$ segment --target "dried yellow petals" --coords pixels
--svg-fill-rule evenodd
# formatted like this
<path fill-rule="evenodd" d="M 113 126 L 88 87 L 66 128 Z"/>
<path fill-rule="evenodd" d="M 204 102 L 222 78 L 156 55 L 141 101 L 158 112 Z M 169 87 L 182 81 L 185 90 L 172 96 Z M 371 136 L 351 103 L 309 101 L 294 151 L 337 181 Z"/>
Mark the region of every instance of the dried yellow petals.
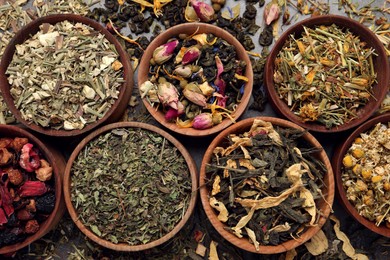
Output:
<path fill-rule="evenodd" d="M 258 250 L 259 252 L 259 245 L 260 245 L 258 241 L 256 240 L 256 236 L 254 231 L 253 230 L 246 227 L 245 226 L 246 233 L 247 231 L 248 236 L 254 245 L 257 252 Z"/>
<path fill-rule="evenodd" d="M 320 230 L 309 240 L 311 241 L 307 242 L 304 244 L 308 251 L 314 256 L 321 255 L 319 254 L 325 253 L 329 246 L 328 241 L 328 240 L 325 234 L 322 230 Z"/>
<path fill-rule="evenodd" d="M 207 259 L 212 260 L 219 260 L 217 249 L 217 244 L 216 242 L 212 240 L 210 243 L 210 247 L 209 258 Z"/>
<path fill-rule="evenodd" d="M 240 158 L 239 161 L 239 165 L 244 167 L 250 170 L 255 170 L 255 168 L 251 163 L 249 159 L 244 159 Z"/>
<path fill-rule="evenodd" d="M 362 171 L 362 166 L 359 164 L 355 164 L 357 165 L 353 166 L 352 171 L 354 173 L 357 175 L 359 175 Z"/>
<path fill-rule="evenodd" d="M 332 214 L 329 218 L 335 222 L 334 229 L 335 232 L 338 239 L 339 239 L 344 242 L 343 243 L 342 249 L 350 258 L 360 260 L 367 260 L 369 259 L 366 255 L 362 254 L 356 254 L 355 250 L 351 244 L 347 235 L 340 230 L 340 223 L 338 219 L 334 216 Z"/>
<path fill-rule="evenodd" d="M 189 120 L 182 121 L 182 120 L 178 118 L 176 121 L 176 125 L 180 126 L 178 127 L 187 128 L 191 128 L 193 123 L 192 120 L 189 119 Z"/>
<path fill-rule="evenodd" d="M 361 137 L 357 137 L 354 141 L 355 144 L 362 144 L 364 142 L 362 138 Z"/>
<path fill-rule="evenodd" d="M 382 180 L 382 176 L 378 175 L 374 176 L 371 178 L 371 180 L 374 184 L 375 183 L 376 183 Z"/>
<path fill-rule="evenodd" d="M 354 85 L 355 84 L 362 86 L 368 86 L 368 80 L 364 78 L 352 78 L 351 81 Z"/>
<path fill-rule="evenodd" d="M 235 160 L 229 159 L 228 160 L 226 163 L 227 165 L 225 166 L 227 166 L 224 170 L 223 177 L 225 178 L 229 177 L 229 171 L 228 167 L 229 168 L 237 169 L 237 164 Z"/>
<path fill-rule="evenodd" d="M 346 155 L 343 159 L 342 161 L 344 166 L 344 167 L 349 168 L 353 167 L 354 163 L 354 162 L 351 156 L 350 155 Z"/>
<path fill-rule="evenodd" d="M 242 238 L 242 233 L 241 229 L 245 227 L 246 225 L 251 219 L 256 209 L 254 208 L 256 207 L 252 207 L 246 216 L 243 216 L 239 221 L 235 227 L 231 228 L 231 229 L 236 236 L 240 238 Z"/>
<path fill-rule="evenodd" d="M 363 157 L 365 155 L 364 151 L 360 148 L 356 148 L 352 150 L 352 154 L 355 158 L 359 159 Z"/>
<path fill-rule="evenodd" d="M 299 52 L 303 55 L 305 53 L 305 49 L 306 49 L 304 45 L 301 41 L 297 41 L 297 45 L 299 49 Z"/>
<path fill-rule="evenodd" d="M 386 181 L 383 185 L 384 190 L 389 191 L 390 191 L 390 182 Z"/>
<path fill-rule="evenodd" d="M 316 207 L 313 195 L 310 191 L 305 188 L 302 187 L 300 191 L 300 198 L 304 198 L 305 200 L 302 206 L 310 215 L 312 217 L 310 223 L 310 225 L 315 225 L 316 217 L 317 210 Z"/>
<path fill-rule="evenodd" d="M 361 180 L 357 180 L 356 183 L 356 190 L 361 191 L 366 191 L 368 188 L 367 184 Z"/>
<path fill-rule="evenodd" d="M 364 179 L 368 179 L 370 178 L 372 174 L 372 170 L 371 169 L 363 168 L 361 172 L 361 174 Z"/>
<path fill-rule="evenodd" d="M 116 71 L 120 70 L 123 66 L 123 65 L 119 60 L 115 60 L 112 64 L 113 65 L 111 65 L 114 70 Z"/>
<path fill-rule="evenodd" d="M 138 38 L 134 40 L 129 38 L 130 37 L 125 36 L 121 34 L 120 33 L 115 27 L 110 19 L 109 18 L 109 22 L 112 28 L 117 35 L 123 39 L 130 43 L 135 44 L 143 51 L 144 51 L 144 50 L 140 44 L 136 41 Z"/>
<path fill-rule="evenodd" d="M 306 83 L 308 84 L 312 84 L 315 76 L 316 75 L 316 71 L 315 70 L 311 70 L 306 76 Z"/>
<path fill-rule="evenodd" d="M 236 76 L 234 77 L 245 82 L 248 82 L 249 80 L 246 76 L 240 75 L 236 73 L 234 76 Z"/>
<path fill-rule="evenodd" d="M 125 0 L 117 0 L 118 3 L 121 7 L 125 2 Z"/>
<path fill-rule="evenodd" d="M 213 183 L 212 196 L 214 196 L 220 192 L 220 183 L 221 179 L 219 175 L 218 174 L 215 178 Z"/>
<path fill-rule="evenodd" d="M 210 197 L 209 202 L 211 207 L 215 209 L 219 212 L 219 215 L 217 217 L 221 222 L 225 222 L 228 220 L 228 216 L 229 214 L 224 204 L 216 199 L 215 197 Z"/>
<path fill-rule="evenodd" d="M 326 66 L 331 67 L 335 66 L 335 62 L 326 58 L 322 58 L 324 57 L 320 58 L 320 63 Z"/>

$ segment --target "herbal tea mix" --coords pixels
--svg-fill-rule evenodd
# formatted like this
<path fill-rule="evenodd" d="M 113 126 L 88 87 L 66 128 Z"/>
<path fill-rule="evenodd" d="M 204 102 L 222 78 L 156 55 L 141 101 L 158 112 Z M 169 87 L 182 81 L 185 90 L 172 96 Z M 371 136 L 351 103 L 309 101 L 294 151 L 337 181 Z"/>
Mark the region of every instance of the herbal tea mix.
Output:
<path fill-rule="evenodd" d="M 321 211 L 317 206 L 316 200 L 325 198 L 321 191 L 324 187 L 323 177 L 327 172 L 325 165 L 315 156 L 321 149 L 310 145 L 301 137 L 305 132 L 297 129 L 274 126 L 269 122 L 255 120 L 249 131 L 238 135 L 234 134 L 227 136 L 226 143 L 222 146 L 215 148 L 213 152 L 214 156 L 207 166 L 206 173 L 209 178 L 208 184 L 209 190 L 209 203 L 218 215 L 218 219 L 226 225 L 226 229 L 230 231 L 239 238 L 246 237 L 252 242 L 255 248 L 259 251 L 259 245 L 278 245 L 286 241 L 299 237 L 308 227 L 317 225 Z"/>
<path fill-rule="evenodd" d="M 141 245 L 157 240 L 173 230 L 183 217 L 188 207 L 191 196 L 192 189 L 190 173 L 184 158 L 177 149 L 168 140 L 156 133 L 138 128 L 119 128 L 103 134 L 89 142 L 81 151 L 74 161 L 71 171 L 71 199 L 81 222 L 98 236 L 113 243 L 126 243 L 130 245 Z"/>
<path fill-rule="evenodd" d="M 21 44 L 17 45 L 14 56 L 6 72 L 10 86 L 10 93 L 14 99 L 15 105 L 20 111 L 24 120 L 48 128 L 69 130 L 80 129 L 102 118 L 118 98 L 120 88 L 123 82 L 123 69 L 115 48 L 103 35 L 87 25 L 65 21 L 54 25 L 48 24 L 41 25 L 39 32 Z"/>
<path fill-rule="evenodd" d="M 238 60 L 235 47 L 224 40 L 211 34 L 202 33 L 191 35 L 181 35 L 156 48 L 150 61 L 149 80 L 143 83 L 140 87 L 142 98 L 146 98 L 154 106 L 163 111 L 166 120 L 174 122 L 181 127 L 192 127 L 196 129 L 207 129 L 222 122 L 224 116 L 234 120 L 231 115 L 238 105 L 245 90 L 245 83 L 249 80 L 244 75 L 246 68 L 245 62 Z"/>
<path fill-rule="evenodd" d="M 360 215 L 374 222 L 377 226 L 384 224 L 390 228 L 390 207 L 389 203 L 390 195 L 390 124 L 378 123 L 375 127 L 364 133 L 360 134 L 360 137 L 356 138 L 343 159 L 342 179 L 348 200 L 355 206 Z"/>
<path fill-rule="evenodd" d="M 340 126 L 359 116 L 358 110 L 366 104 L 372 95 L 372 87 L 376 80 L 376 73 L 373 66 L 374 50 L 356 36 L 347 30 L 342 29 L 335 25 L 329 26 L 319 26 L 313 29 L 305 27 L 301 36 L 296 39 L 292 34 L 278 55 L 275 61 L 274 81 L 278 95 L 285 101 L 292 111 L 306 122 L 314 122 L 322 124 L 329 128 Z"/>
<path fill-rule="evenodd" d="M 56 199 L 54 185 L 53 170 L 49 162 L 44 159 L 40 151 L 26 138 L 10 138 L 2 137 L 0 140 L 0 223 L 1 230 L 0 235 L 0 247 L 13 244 L 24 241 L 27 237 L 32 235 L 39 231 L 41 223 L 45 221 L 54 209 Z"/>

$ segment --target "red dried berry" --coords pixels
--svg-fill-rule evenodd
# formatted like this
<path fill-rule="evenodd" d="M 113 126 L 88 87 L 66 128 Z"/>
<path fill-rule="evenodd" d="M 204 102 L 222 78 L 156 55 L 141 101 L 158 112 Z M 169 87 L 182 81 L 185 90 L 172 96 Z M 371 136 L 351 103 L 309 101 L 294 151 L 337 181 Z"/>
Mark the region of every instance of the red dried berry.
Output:
<path fill-rule="evenodd" d="M 27 197 L 36 196 L 40 196 L 46 193 L 47 192 L 47 188 L 45 184 L 45 183 L 38 181 L 26 181 L 19 189 L 19 193 L 20 197 Z"/>

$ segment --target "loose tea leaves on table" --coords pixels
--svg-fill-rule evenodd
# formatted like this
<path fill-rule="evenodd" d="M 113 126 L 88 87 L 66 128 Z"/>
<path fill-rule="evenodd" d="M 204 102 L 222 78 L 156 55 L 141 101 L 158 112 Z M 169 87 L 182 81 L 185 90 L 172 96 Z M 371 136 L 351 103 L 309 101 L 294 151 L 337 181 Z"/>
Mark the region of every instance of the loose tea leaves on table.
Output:
<path fill-rule="evenodd" d="M 304 27 L 304 31 L 298 39 L 291 35 L 275 59 L 274 80 L 276 90 L 281 99 L 285 101 L 292 111 L 306 122 L 314 122 L 322 124 L 329 128 L 345 124 L 358 116 L 358 110 L 364 106 L 372 95 L 372 89 L 376 79 L 376 73 L 373 66 L 373 56 L 376 55 L 374 49 L 370 48 L 356 36 L 347 30 L 343 30 L 335 25 L 329 26 L 319 26 L 315 28 Z"/>
<path fill-rule="evenodd" d="M 226 228 L 238 237 L 247 237 L 259 251 L 259 245 L 277 245 L 298 236 L 310 226 L 316 225 L 321 213 L 315 201 L 324 197 L 321 191 L 325 187 L 323 176 L 327 173 L 325 165 L 315 156 L 320 149 L 311 147 L 302 137 L 305 132 L 297 129 L 274 126 L 269 122 L 256 119 L 249 131 L 238 135 L 233 134 L 228 136 L 226 145 L 214 149 L 214 156 L 207 166 L 206 173 L 209 178 L 208 184 L 210 205 L 218 212 L 218 219 L 226 224 Z"/>
<path fill-rule="evenodd" d="M 155 241 L 171 231 L 183 217 L 188 207 L 192 190 L 190 174 L 185 159 L 175 147 L 163 137 L 151 131 L 135 128 L 119 128 L 103 134 L 88 143 L 81 151 L 74 161 L 71 171 L 71 200 L 77 212 L 80 221 L 98 236 L 113 243 L 126 243 L 130 245 L 140 245 Z"/>
<path fill-rule="evenodd" d="M 13 244 L 24 241 L 27 237 L 38 232 L 42 224 L 50 215 L 54 209 L 56 200 L 55 195 L 53 172 L 51 165 L 44 159 L 40 151 L 26 138 L 21 138 L 17 137 L 13 138 L 2 137 L 0 140 L 0 199 L 0 247 Z"/>
<path fill-rule="evenodd" d="M 14 56 L 6 72 L 10 86 L 10 93 L 14 99 L 15 105 L 20 111 L 23 119 L 43 127 L 69 130 L 82 129 L 87 125 L 93 123 L 103 117 L 117 99 L 123 82 L 123 67 L 114 46 L 104 36 L 85 24 L 64 21 L 54 25 L 46 24 L 41 25 L 39 32 L 21 44 L 17 45 Z"/>
<path fill-rule="evenodd" d="M 354 205 L 360 215 L 374 222 L 377 226 L 384 224 L 390 228 L 390 208 L 389 204 L 390 194 L 390 124 L 377 123 L 375 127 L 366 132 L 362 133 L 354 141 L 343 158 L 342 179 L 348 200 Z"/>
<path fill-rule="evenodd" d="M 192 127 L 196 129 L 205 129 L 221 123 L 224 116 L 234 120 L 231 115 L 236 109 L 245 90 L 245 85 L 248 79 L 245 75 L 246 65 L 244 61 L 238 60 L 235 47 L 224 40 L 211 34 L 202 33 L 191 35 L 181 35 L 156 48 L 150 61 L 149 79 L 140 85 L 141 98 L 146 98 L 150 103 L 163 111 L 166 120 L 173 121 L 180 127 Z"/>

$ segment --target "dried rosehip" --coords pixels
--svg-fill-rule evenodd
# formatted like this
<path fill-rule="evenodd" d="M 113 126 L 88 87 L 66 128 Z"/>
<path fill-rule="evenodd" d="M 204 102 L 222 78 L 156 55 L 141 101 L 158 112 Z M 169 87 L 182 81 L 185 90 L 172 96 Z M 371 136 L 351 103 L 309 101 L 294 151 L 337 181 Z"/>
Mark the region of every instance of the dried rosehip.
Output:
<path fill-rule="evenodd" d="M 40 159 L 37 153 L 33 148 L 33 144 L 29 143 L 28 143 L 23 146 L 22 151 L 19 162 L 20 166 L 28 172 L 33 172 L 34 170 L 39 168 L 40 164 Z"/>
<path fill-rule="evenodd" d="M 41 167 L 36 170 L 35 171 L 37 179 L 43 182 L 46 181 L 50 180 L 52 176 L 52 170 L 53 170 L 49 163 L 46 160 L 42 159 L 41 158 L 40 163 Z"/>
<path fill-rule="evenodd" d="M 10 144 L 10 147 L 16 152 L 20 152 L 24 145 L 28 143 L 28 139 L 26 138 L 15 137 Z"/>
<path fill-rule="evenodd" d="M 8 151 L 7 148 L 0 148 L 0 166 L 6 165 L 10 163 L 12 161 L 13 155 L 13 154 Z"/>
<path fill-rule="evenodd" d="M 5 169 L 5 171 L 8 175 L 10 182 L 11 183 L 17 186 L 18 185 L 19 185 L 23 182 L 24 178 L 20 170 L 12 168 L 9 168 Z"/>

